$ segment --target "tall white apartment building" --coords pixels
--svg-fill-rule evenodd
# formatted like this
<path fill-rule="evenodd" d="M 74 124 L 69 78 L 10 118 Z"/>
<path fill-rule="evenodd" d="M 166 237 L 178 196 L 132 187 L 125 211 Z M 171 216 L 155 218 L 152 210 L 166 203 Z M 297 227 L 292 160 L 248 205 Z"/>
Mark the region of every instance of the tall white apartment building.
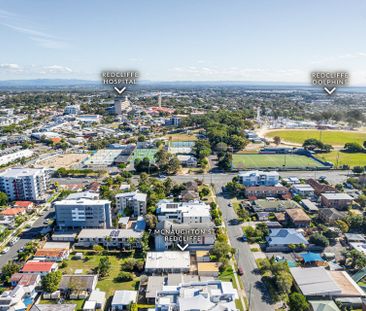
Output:
<path fill-rule="evenodd" d="M 170 200 L 162 200 L 158 202 L 156 211 L 159 221 L 163 221 L 166 220 L 182 224 L 205 223 L 211 222 L 210 206 L 205 203 L 200 201 L 178 202 L 174 202 Z"/>
<path fill-rule="evenodd" d="M 42 199 L 48 187 L 48 177 L 44 169 L 26 168 L 11 168 L 0 173 L 0 191 L 5 192 L 8 196 L 10 200 L 26 200 L 37 201 Z"/>
<path fill-rule="evenodd" d="M 130 209 L 133 211 L 133 215 L 136 217 L 141 215 L 145 215 L 146 213 L 147 195 L 144 193 L 139 192 L 135 191 L 137 192 L 132 192 L 120 193 L 115 196 L 116 200 L 116 204 L 117 210 L 124 214 L 125 209 Z"/>
<path fill-rule="evenodd" d="M 80 198 L 78 199 L 67 199 L 55 202 L 54 204 L 56 215 L 56 221 L 59 228 L 99 228 L 101 229 L 112 228 L 111 209 L 111 202 L 107 200 L 96 200 L 85 198 Z"/>
<path fill-rule="evenodd" d="M 127 96 L 126 96 L 124 101 L 121 96 L 117 96 L 114 101 L 114 109 L 116 114 L 119 115 L 120 115 L 131 110 L 131 104 Z"/>

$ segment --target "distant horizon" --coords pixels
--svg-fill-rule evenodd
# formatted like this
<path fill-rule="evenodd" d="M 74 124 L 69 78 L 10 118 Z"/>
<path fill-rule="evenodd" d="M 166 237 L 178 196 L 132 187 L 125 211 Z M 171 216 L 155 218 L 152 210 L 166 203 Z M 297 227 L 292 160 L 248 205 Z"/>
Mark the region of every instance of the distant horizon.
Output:
<path fill-rule="evenodd" d="M 230 1 L 209 0 L 173 2 L 166 0 L 142 0 L 125 2 L 116 0 L 105 1 L 89 0 L 87 4 L 82 1 L 52 1 L 4 0 L 0 10 L 0 34 L 3 45 L 0 67 L 0 80 L 56 78 L 96 80 L 103 70 L 135 69 L 141 73 L 141 80 L 161 82 L 176 81 L 225 81 L 275 84 L 310 83 L 310 73 L 314 71 L 347 71 L 350 75 L 350 85 L 366 86 L 366 43 L 363 39 L 366 22 L 363 13 L 366 9 L 366 1 L 351 5 L 340 0 L 309 1 L 301 2 L 288 0 L 272 1 Z"/>
<path fill-rule="evenodd" d="M 307 87 L 316 89 L 319 88 L 323 88 L 320 86 L 313 86 L 312 84 L 303 82 L 274 81 L 260 81 L 238 80 L 139 80 L 136 85 L 153 84 L 217 84 L 242 84 L 256 86 L 294 86 Z M 78 78 L 30 78 L 26 79 L 0 79 L 0 86 L 6 84 L 17 83 L 15 84 L 34 82 L 34 83 L 41 82 L 70 82 L 75 81 L 75 82 L 99 84 L 103 86 L 109 87 L 106 85 L 102 84 L 101 80 L 97 80 Z M 358 85 L 350 85 L 339 87 L 337 88 L 339 89 L 362 88 L 366 88 L 366 85 L 362 84 Z"/>

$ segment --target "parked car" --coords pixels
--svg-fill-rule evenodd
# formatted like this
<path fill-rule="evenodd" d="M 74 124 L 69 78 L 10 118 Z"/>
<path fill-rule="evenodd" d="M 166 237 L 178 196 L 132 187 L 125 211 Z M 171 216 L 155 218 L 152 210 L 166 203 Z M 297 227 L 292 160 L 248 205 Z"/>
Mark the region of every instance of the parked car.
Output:
<path fill-rule="evenodd" d="M 20 238 L 18 237 L 14 237 L 9 243 L 10 246 L 14 246 L 13 245 L 17 243 L 15 242 L 18 242 Z"/>
<path fill-rule="evenodd" d="M 239 276 L 240 275 L 243 275 L 243 269 L 240 267 L 239 267 L 237 272 Z"/>
<path fill-rule="evenodd" d="M 247 239 L 246 235 L 243 235 L 241 238 L 242 242 L 247 242 L 248 239 Z"/>
<path fill-rule="evenodd" d="M 10 247 L 5 247 L 1 252 L 2 254 L 6 254 L 10 249 Z"/>

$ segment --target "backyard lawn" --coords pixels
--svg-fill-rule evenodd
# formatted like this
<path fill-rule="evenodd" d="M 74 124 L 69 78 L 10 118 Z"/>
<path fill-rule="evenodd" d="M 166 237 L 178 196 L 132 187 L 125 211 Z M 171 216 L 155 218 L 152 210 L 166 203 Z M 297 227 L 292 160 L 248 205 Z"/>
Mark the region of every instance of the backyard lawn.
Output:
<path fill-rule="evenodd" d="M 103 278 L 99 278 L 97 285 L 99 289 L 106 292 L 106 298 L 107 300 L 114 295 L 115 290 L 137 290 L 139 283 L 139 278 L 136 276 L 134 280 L 126 282 L 120 282 L 116 280 L 116 278 L 121 270 L 121 265 L 124 259 L 129 256 L 122 254 L 118 253 L 117 255 L 108 255 L 111 263 L 111 267 L 109 275 Z M 70 259 L 66 261 L 67 267 L 59 269 L 63 272 L 69 274 L 74 274 L 76 269 L 82 269 L 82 274 L 93 274 L 98 265 L 100 260 L 104 255 L 91 254 L 93 255 L 86 255 L 89 253 L 84 252 L 85 257 L 89 257 L 89 261 L 84 259 L 79 260 Z"/>

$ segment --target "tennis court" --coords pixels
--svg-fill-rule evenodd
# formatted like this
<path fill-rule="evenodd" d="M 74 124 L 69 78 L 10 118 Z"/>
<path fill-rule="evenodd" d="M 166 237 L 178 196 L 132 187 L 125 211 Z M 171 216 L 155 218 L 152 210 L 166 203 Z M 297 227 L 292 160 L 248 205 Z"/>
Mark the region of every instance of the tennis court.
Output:
<path fill-rule="evenodd" d="M 309 157 L 301 155 L 287 154 L 233 154 L 233 168 L 238 169 L 246 169 L 269 168 L 294 168 L 309 168 L 326 167 L 319 162 Z"/>
<path fill-rule="evenodd" d="M 158 150 L 159 149 L 135 149 L 133 153 L 130 158 L 130 162 L 134 162 L 135 159 L 140 159 L 147 158 L 151 161 L 149 162 L 153 162 L 155 161 L 154 157 Z"/>

